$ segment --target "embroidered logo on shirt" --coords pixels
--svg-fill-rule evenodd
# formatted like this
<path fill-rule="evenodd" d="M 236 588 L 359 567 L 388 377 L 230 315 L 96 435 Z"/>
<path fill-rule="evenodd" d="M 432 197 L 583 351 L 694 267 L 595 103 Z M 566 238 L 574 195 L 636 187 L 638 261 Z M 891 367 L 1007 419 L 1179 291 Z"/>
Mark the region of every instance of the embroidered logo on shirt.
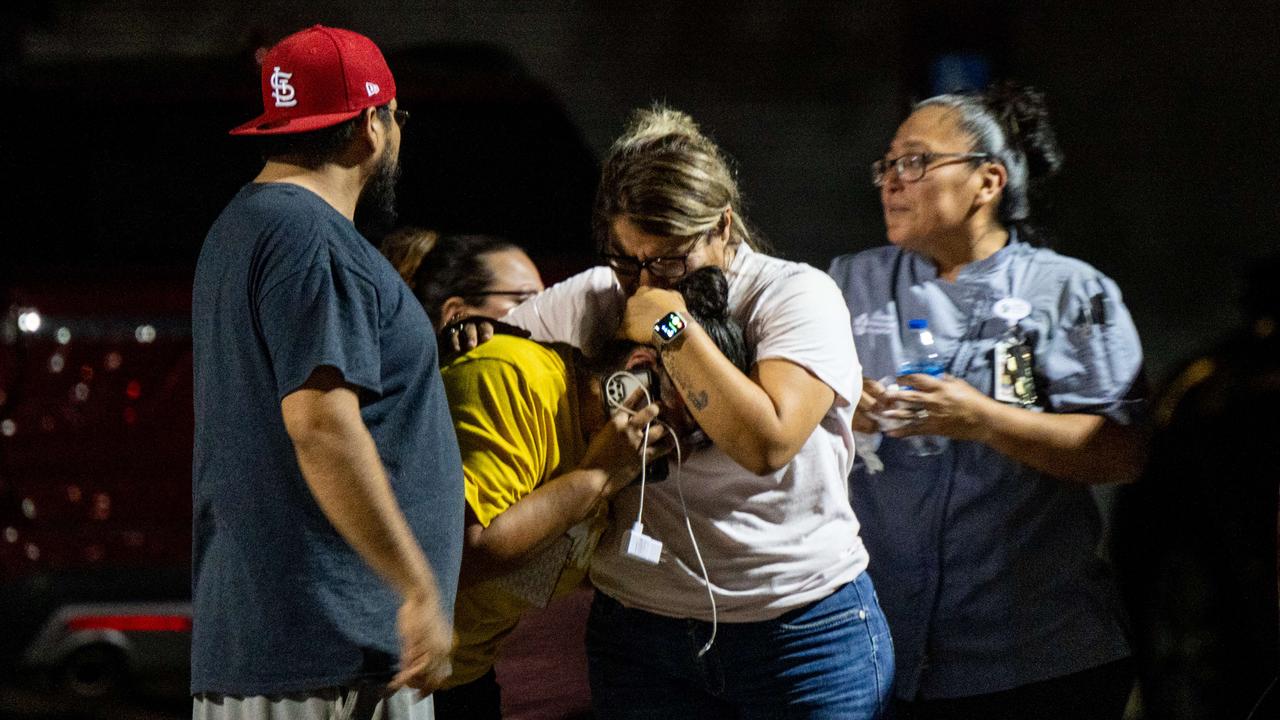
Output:
<path fill-rule="evenodd" d="M 863 313 L 852 318 L 852 331 L 855 336 L 868 334 L 875 335 L 895 335 L 898 331 L 897 319 L 889 312 L 882 310 L 877 310 L 869 314 Z"/>

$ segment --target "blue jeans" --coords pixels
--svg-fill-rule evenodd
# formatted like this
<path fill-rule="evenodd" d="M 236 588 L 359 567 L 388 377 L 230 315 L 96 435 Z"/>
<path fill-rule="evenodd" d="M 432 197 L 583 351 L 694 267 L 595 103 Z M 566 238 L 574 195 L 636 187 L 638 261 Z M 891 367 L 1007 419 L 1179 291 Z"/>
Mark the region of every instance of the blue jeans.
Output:
<path fill-rule="evenodd" d="M 701 658 L 696 655 L 711 634 L 711 623 L 665 617 L 623 606 L 599 591 L 592 606 L 587 629 L 587 648 L 593 709 L 598 720 L 679 720 L 685 718 L 743 718 L 874 719 L 887 711 L 893 676 L 893 652 L 889 630 L 867 573 L 825 598 L 765 622 L 720 624 L 713 648 Z"/>

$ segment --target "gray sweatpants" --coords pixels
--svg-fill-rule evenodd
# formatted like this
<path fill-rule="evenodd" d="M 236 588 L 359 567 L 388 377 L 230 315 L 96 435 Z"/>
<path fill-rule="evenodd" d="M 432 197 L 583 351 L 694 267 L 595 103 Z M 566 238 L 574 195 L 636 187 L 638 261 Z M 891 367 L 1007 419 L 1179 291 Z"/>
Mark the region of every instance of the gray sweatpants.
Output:
<path fill-rule="evenodd" d="M 431 696 L 421 697 L 415 690 L 403 689 L 387 697 L 382 687 L 371 685 L 362 685 L 352 688 L 334 688 L 295 694 L 245 697 L 204 693 L 193 697 L 192 720 L 434 720 L 435 715 Z"/>

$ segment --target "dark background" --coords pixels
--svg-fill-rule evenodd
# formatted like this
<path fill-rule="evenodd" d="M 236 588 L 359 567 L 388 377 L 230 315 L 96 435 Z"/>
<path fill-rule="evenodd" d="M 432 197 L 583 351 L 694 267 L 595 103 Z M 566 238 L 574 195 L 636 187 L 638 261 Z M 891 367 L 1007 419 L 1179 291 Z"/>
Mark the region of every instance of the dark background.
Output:
<path fill-rule="evenodd" d="M 865 166 L 880 154 L 910 100 L 931 94 L 930 70 L 939 55 L 966 51 L 986 57 L 994 77 L 1015 77 L 1046 89 L 1068 161 L 1049 208 L 1041 208 L 1061 251 L 1090 261 L 1118 280 L 1142 333 L 1154 379 L 1234 322 L 1241 268 L 1276 245 L 1270 233 L 1280 217 L 1276 180 L 1280 15 L 1274 2 L 925 2 L 921 0 L 837 2 L 344 2 L 17 0 L 3 10 L 3 72 L 20 90 L 8 92 L 0 157 L 7 181 L 4 252 L 22 261 L 70 258 L 188 260 L 210 220 L 238 185 L 256 171 L 256 156 L 222 131 L 258 112 L 252 50 L 315 21 L 368 33 L 396 60 L 403 105 L 416 112 L 405 143 L 435 148 L 434 155 L 411 154 L 402 196 L 406 219 L 449 229 L 500 231 L 531 246 L 542 262 L 567 253 L 566 270 L 587 259 L 586 214 L 598 158 L 621 129 L 629 109 L 661 99 L 690 112 L 738 161 L 750 217 L 785 255 L 824 267 L 832 256 L 881 243 L 882 225 Z"/>
<path fill-rule="evenodd" d="M 363 31 L 383 47 L 398 80 L 400 104 L 413 114 L 404 139 L 400 203 L 404 221 L 446 231 L 500 233 L 528 247 L 550 281 L 593 262 L 587 218 L 602 156 L 632 110 L 660 99 L 690 113 L 737 161 L 749 219 L 782 255 L 825 268 L 833 256 L 884 243 L 878 201 L 868 173 L 912 101 L 935 93 L 944 58 L 966 58 L 993 78 L 1013 77 L 1045 89 L 1067 163 L 1040 215 L 1061 252 L 1088 260 L 1118 281 L 1142 336 L 1151 379 L 1158 388 L 1186 361 L 1239 325 L 1244 272 L 1277 251 L 1276 161 L 1280 158 L 1280 7 L 1274 2 L 1045 1 L 685 2 L 603 2 L 154 0 L 11 0 L 0 8 L 0 169 L 5 181 L 0 201 L 0 507 L 0 594 L 0 666 L 28 641 L 50 609 L 69 599 L 180 599 L 187 590 L 189 550 L 190 350 L 185 323 L 192 268 L 206 229 L 228 200 L 261 166 L 253 144 L 225 132 L 261 111 L 254 51 L 315 22 Z M 27 696 L 0 689 L 0 713 L 63 716 Z M 1269 459 L 1247 474 L 1271 479 L 1249 504 L 1273 520 L 1275 465 Z M 27 338 L 11 328 L 25 307 L 39 307 L 49 328 Z M 1192 423 L 1170 452 L 1204 442 L 1204 426 Z M 1249 442 L 1276 443 L 1263 432 L 1228 456 L 1254 459 Z M 159 331 L 155 343 L 134 341 L 143 323 Z M 61 323 L 75 339 L 65 348 L 51 334 Z M 110 352 L 124 356 L 118 373 L 102 363 Z M 82 377 L 90 399 L 68 399 Z M 1237 357 L 1254 351 L 1248 343 L 1229 346 Z M 1181 527 L 1162 515 L 1151 526 Z"/>

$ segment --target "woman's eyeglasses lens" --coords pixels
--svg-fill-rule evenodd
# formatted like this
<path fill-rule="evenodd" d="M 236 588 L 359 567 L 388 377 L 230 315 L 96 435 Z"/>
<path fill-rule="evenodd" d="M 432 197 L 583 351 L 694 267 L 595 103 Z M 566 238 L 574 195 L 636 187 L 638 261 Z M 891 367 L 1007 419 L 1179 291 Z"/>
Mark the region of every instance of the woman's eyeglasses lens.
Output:
<path fill-rule="evenodd" d="M 667 280 L 677 279 L 686 274 L 686 257 L 665 257 L 655 258 L 642 262 L 633 257 L 618 255 L 606 255 L 605 259 L 608 266 L 622 277 L 637 277 L 643 269 L 648 269 L 653 276 Z"/>
<path fill-rule="evenodd" d="M 873 162 L 871 166 L 873 184 L 878 187 L 883 186 L 887 180 L 887 175 L 891 169 L 896 173 L 899 179 L 905 182 L 912 182 L 920 180 L 923 176 L 927 162 L 924 154 L 910 154 L 891 159 L 883 159 Z"/>

